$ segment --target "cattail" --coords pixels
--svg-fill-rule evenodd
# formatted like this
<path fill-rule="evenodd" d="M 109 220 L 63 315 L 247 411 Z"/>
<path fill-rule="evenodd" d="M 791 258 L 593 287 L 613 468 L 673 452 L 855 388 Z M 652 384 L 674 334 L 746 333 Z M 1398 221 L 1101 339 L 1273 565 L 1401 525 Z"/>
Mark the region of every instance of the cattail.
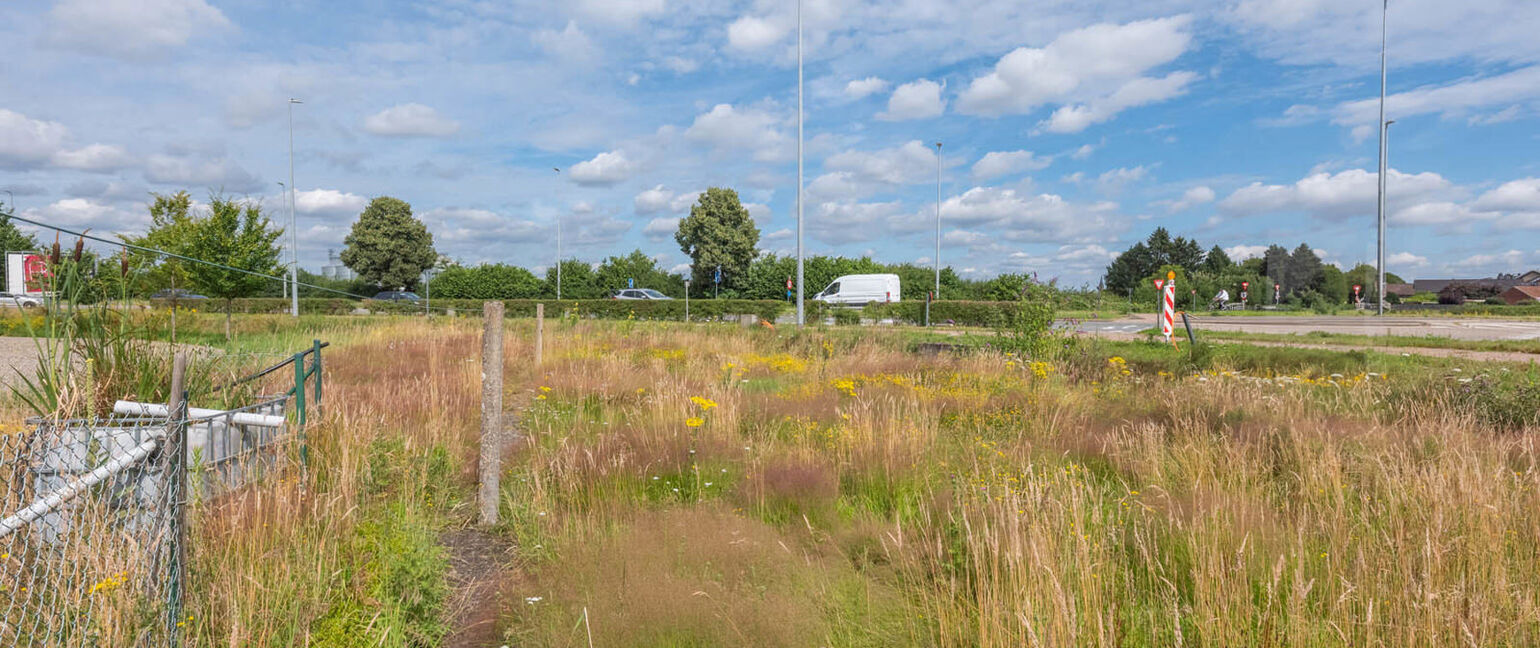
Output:
<path fill-rule="evenodd" d="M 57 266 L 61 259 L 61 248 L 59 243 L 57 240 L 53 243 L 49 257 L 51 267 L 52 266 Z"/>
<path fill-rule="evenodd" d="M 73 250 L 72 261 L 78 263 L 81 259 L 83 255 L 84 239 L 83 238 L 78 238 Z"/>
<path fill-rule="evenodd" d="M 126 250 L 124 250 L 121 255 L 120 260 L 120 276 L 126 278 L 129 271 L 129 259 Z"/>

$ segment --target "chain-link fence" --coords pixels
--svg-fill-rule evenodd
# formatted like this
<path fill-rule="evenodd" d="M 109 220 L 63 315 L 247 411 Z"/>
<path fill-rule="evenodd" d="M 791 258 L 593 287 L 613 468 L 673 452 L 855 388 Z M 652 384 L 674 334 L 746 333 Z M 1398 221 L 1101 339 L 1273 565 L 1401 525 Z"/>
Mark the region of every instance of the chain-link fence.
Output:
<path fill-rule="evenodd" d="M 174 411 L 166 405 L 117 401 L 110 416 L 89 419 L 31 420 L 23 432 L 0 436 L 0 560 L 0 646 L 177 646 L 184 623 L 182 601 L 186 591 L 186 510 L 236 488 L 258 485 L 271 476 L 302 468 L 306 391 L 313 391 L 312 408 L 320 398 L 320 346 L 249 377 L 258 378 L 293 364 L 295 384 L 287 393 L 258 399 L 234 410 L 212 410 L 186 406 L 186 395 Z"/>

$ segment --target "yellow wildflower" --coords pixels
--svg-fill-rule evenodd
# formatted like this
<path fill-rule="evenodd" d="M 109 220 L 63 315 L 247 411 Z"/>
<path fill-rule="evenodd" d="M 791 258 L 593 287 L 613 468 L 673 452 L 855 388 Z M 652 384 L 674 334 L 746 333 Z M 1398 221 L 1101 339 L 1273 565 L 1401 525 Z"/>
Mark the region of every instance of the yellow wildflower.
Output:
<path fill-rule="evenodd" d="M 698 428 L 704 424 L 704 420 L 700 417 L 689 417 L 685 422 L 685 426 L 692 428 Z"/>
<path fill-rule="evenodd" d="M 704 411 L 717 407 L 717 403 L 709 399 L 697 396 L 692 396 L 690 400 Z"/>

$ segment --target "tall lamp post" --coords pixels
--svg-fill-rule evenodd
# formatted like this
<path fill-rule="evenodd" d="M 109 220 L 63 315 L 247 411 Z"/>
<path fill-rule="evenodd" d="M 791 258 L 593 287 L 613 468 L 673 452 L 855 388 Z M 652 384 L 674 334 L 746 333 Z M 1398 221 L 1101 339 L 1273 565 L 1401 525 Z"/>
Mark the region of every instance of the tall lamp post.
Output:
<path fill-rule="evenodd" d="M 297 290 L 298 286 L 297 233 L 297 226 L 295 214 L 294 152 L 293 117 L 293 106 L 304 102 L 296 98 L 289 98 L 288 103 L 289 120 L 290 178 L 288 187 L 289 199 L 291 263 L 290 277 L 291 283 L 291 315 L 296 318 L 299 314 Z"/>
<path fill-rule="evenodd" d="M 797 127 L 798 131 L 797 148 L 797 267 L 796 303 L 796 320 L 798 327 L 803 327 L 805 323 L 804 296 L 803 203 L 803 66 L 802 1 L 798 0 L 797 7 L 797 52 L 798 66 L 797 89 Z"/>
<path fill-rule="evenodd" d="M 941 185 L 942 163 L 941 156 L 942 142 L 938 141 L 935 145 L 937 153 L 936 213 L 936 240 L 935 263 L 935 282 L 933 299 L 940 300 L 940 279 L 941 231 Z"/>
<path fill-rule="evenodd" d="M 1387 139 L 1389 122 L 1385 119 L 1385 111 L 1387 76 L 1386 49 L 1386 25 L 1388 17 L 1388 0 L 1382 0 L 1381 94 L 1380 92 L 1378 127 L 1379 131 L 1379 151 L 1377 225 L 1378 230 L 1377 251 L 1377 314 L 1382 316 L 1384 312 L 1385 296 L 1385 248 L 1386 226 L 1387 162 Z"/>
<path fill-rule="evenodd" d="M 556 298 L 559 302 L 562 297 L 562 267 L 561 269 L 562 255 L 561 217 L 558 209 L 556 217 L 556 277 L 557 281 L 556 292 Z M 560 172 L 559 167 L 553 167 L 553 169 L 559 176 Z"/>

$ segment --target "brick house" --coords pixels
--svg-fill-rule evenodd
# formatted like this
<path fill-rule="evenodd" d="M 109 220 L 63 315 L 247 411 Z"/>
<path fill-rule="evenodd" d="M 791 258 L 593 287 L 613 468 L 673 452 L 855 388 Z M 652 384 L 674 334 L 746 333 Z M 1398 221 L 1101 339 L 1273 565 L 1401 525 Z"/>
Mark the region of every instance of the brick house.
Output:
<path fill-rule="evenodd" d="M 1512 286 L 1499 295 L 1507 304 L 1512 305 L 1540 302 L 1540 286 L 1530 285 Z"/>

